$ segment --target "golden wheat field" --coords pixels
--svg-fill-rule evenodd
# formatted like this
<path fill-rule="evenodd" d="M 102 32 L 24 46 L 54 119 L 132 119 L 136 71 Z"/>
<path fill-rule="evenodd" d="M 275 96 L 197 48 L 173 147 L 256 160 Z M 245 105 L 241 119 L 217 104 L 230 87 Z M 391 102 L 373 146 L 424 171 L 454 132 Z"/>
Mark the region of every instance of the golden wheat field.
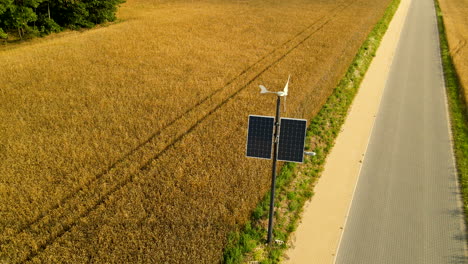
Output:
<path fill-rule="evenodd" d="M 284 116 L 310 119 L 318 111 L 348 67 L 357 50 L 389 4 L 390 0 L 327 0 L 169 1 L 127 0 L 118 13 L 119 22 L 90 30 L 62 33 L 20 44 L 3 46 L 0 52 L 0 263 L 217 263 L 221 260 L 228 233 L 245 223 L 254 207 L 269 189 L 271 162 L 244 158 L 248 114 L 274 115 L 275 97 L 259 94 L 258 84 L 281 89 L 290 73 L 291 82 Z"/>
<path fill-rule="evenodd" d="M 440 6 L 442 12 L 451 55 L 459 77 L 460 82 L 464 90 L 465 102 L 468 102 L 468 48 L 467 44 L 468 38 L 468 0 L 439 0 Z"/>

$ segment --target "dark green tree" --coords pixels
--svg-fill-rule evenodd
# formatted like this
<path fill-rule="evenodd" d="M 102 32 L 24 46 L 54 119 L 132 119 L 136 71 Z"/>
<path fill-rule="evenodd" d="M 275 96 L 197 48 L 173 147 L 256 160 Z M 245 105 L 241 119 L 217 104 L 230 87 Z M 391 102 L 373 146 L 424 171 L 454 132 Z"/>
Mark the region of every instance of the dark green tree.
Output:
<path fill-rule="evenodd" d="M 0 38 L 7 38 L 9 33 L 17 32 L 19 38 L 36 34 L 44 35 L 53 32 L 57 32 L 65 28 L 75 29 L 82 28 L 89 28 L 101 23 L 112 21 L 116 19 L 115 15 L 118 5 L 124 2 L 124 0 L 0 0 Z"/>
<path fill-rule="evenodd" d="M 6 39 L 8 36 L 5 32 L 8 28 L 6 22 L 6 17 L 5 13 L 10 10 L 13 6 L 13 0 L 0 0 L 0 38 L 2 38 Z"/>
<path fill-rule="evenodd" d="M 106 22 L 113 21 L 116 19 L 115 14 L 117 10 L 118 5 L 124 2 L 123 0 L 110 0 L 106 1 L 96 0 L 83 0 L 85 4 L 89 14 L 88 20 L 94 23 L 94 24 L 98 24 Z"/>

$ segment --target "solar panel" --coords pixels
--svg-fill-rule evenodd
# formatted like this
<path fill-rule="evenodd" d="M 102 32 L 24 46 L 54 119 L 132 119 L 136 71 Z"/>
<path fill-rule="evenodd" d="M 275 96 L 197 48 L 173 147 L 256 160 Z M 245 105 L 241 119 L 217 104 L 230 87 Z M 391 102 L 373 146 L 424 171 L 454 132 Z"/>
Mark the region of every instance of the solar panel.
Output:
<path fill-rule="evenodd" d="M 303 161 L 306 131 L 306 120 L 300 119 L 281 118 L 280 126 L 280 130 L 278 150 L 278 160 L 302 163 Z"/>
<path fill-rule="evenodd" d="M 246 157 L 254 157 L 258 158 L 271 159 L 272 149 L 272 145 L 274 122 L 274 117 L 261 116 L 249 115 L 248 129 L 247 144 L 247 150 Z"/>

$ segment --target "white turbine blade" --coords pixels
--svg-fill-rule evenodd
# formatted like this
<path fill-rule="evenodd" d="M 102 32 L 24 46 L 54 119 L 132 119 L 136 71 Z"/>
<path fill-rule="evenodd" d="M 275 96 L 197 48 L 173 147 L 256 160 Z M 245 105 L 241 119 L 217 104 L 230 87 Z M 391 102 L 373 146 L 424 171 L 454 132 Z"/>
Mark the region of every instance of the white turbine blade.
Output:
<path fill-rule="evenodd" d="M 288 88 L 290 79 L 290 75 L 289 74 L 288 80 L 284 88 L 282 96 L 287 96 L 288 92 Z"/>
<path fill-rule="evenodd" d="M 266 87 L 262 86 L 264 85 L 259 85 L 259 86 L 261 90 L 262 95 L 264 93 L 268 93 L 269 92 Z"/>

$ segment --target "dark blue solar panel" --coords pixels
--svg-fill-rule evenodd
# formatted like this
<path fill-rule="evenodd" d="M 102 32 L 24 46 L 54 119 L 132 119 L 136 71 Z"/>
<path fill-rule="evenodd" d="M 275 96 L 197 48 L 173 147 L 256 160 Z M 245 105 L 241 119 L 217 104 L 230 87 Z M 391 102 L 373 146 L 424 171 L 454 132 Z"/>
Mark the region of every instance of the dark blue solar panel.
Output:
<path fill-rule="evenodd" d="M 250 115 L 249 118 L 248 128 L 247 145 L 247 151 L 246 156 L 260 158 L 271 159 L 272 149 L 272 145 L 274 122 L 274 117 L 258 116 Z"/>
<path fill-rule="evenodd" d="M 306 131 L 306 120 L 300 119 L 281 118 L 280 126 L 280 130 L 278 150 L 278 160 L 303 163 L 303 160 Z"/>

